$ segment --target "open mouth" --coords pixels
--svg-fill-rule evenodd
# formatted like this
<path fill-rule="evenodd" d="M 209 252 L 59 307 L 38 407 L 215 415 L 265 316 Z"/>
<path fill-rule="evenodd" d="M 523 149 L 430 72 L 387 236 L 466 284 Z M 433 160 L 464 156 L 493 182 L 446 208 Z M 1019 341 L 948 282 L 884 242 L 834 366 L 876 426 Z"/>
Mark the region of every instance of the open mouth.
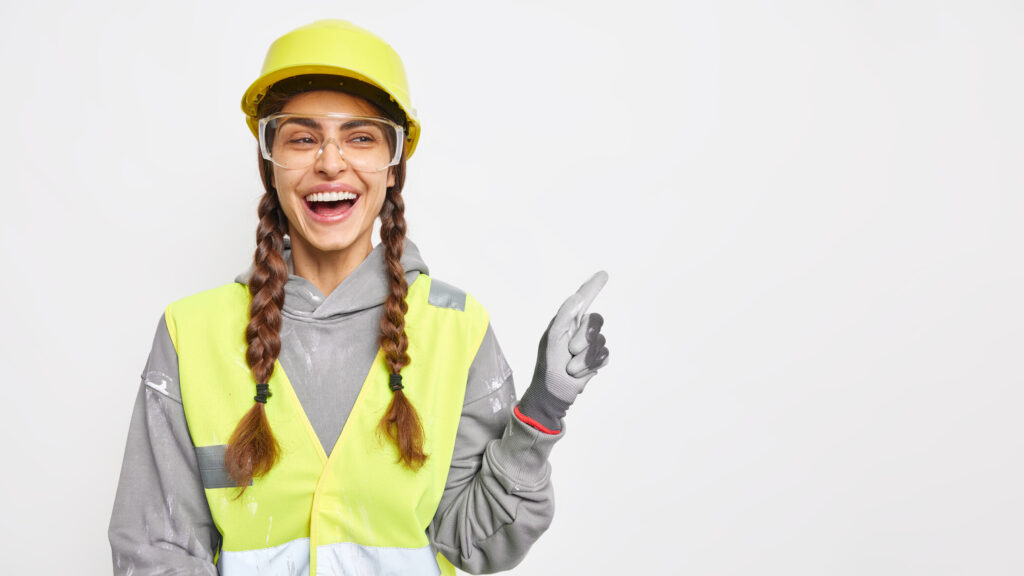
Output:
<path fill-rule="evenodd" d="M 352 209 L 359 199 L 359 195 L 349 192 L 330 192 L 326 193 L 314 193 L 303 198 L 308 212 L 313 215 L 315 219 L 322 221 L 335 221 L 344 218 Z"/>

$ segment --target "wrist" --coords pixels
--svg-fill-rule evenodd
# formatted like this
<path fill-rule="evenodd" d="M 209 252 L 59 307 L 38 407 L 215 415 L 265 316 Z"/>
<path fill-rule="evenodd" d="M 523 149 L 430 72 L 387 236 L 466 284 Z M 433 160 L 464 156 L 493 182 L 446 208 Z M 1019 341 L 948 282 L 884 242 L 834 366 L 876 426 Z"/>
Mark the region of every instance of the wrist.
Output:
<path fill-rule="evenodd" d="M 565 416 L 571 403 L 562 400 L 550 393 L 547 387 L 541 384 L 534 383 L 524 393 L 516 409 L 517 413 L 533 421 L 523 420 L 542 431 L 550 433 L 558 433 L 562 428 L 561 421 Z"/>
<path fill-rule="evenodd" d="M 518 405 L 514 409 L 514 413 L 517 418 L 524 423 L 529 425 L 535 429 L 546 434 L 553 435 L 557 435 L 561 433 L 561 429 L 551 429 L 545 426 L 536 420 L 526 415 L 521 411 Z"/>

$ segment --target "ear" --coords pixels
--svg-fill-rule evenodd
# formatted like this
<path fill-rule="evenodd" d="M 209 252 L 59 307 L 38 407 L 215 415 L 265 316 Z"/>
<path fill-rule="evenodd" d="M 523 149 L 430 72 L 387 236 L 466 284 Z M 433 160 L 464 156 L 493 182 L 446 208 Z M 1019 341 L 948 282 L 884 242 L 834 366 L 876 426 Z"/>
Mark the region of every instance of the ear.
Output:
<path fill-rule="evenodd" d="M 388 178 L 386 186 L 389 188 L 393 187 L 395 184 L 395 177 L 394 173 L 393 168 L 389 168 L 388 173 Z"/>

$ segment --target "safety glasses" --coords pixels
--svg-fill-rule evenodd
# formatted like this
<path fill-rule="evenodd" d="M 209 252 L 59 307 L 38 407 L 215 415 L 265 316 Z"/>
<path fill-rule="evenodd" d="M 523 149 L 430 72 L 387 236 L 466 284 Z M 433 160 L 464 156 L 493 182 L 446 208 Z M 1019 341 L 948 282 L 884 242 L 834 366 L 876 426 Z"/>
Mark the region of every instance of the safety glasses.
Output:
<path fill-rule="evenodd" d="M 278 113 L 260 119 L 258 125 L 260 146 L 263 157 L 281 168 L 298 169 L 309 167 L 328 154 L 337 153 L 342 161 L 355 170 L 363 172 L 380 172 L 400 162 L 405 132 L 401 126 L 385 118 L 352 115 L 343 113 L 307 114 Z"/>

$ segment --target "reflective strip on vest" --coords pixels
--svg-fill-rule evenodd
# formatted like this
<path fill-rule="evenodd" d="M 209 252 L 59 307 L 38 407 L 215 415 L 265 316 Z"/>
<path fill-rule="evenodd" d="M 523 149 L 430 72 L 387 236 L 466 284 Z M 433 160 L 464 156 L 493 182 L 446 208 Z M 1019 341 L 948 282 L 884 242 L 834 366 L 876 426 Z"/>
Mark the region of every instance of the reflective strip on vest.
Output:
<path fill-rule="evenodd" d="M 434 559 L 435 554 L 429 546 L 416 549 L 372 547 L 362 546 L 349 542 L 318 546 L 317 554 L 318 568 L 322 574 L 384 576 L 438 576 L 442 573 Z"/>
<path fill-rule="evenodd" d="M 364 576 L 437 576 L 441 574 L 438 562 L 434 562 L 434 553 L 429 546 L 417 549 L 370 547 L 351 543 L 340 543 L 319 546 L 317 552 L 318 574 Z M 302 538 L 271 548 L 233 552 L 222 552 L 218 564 L 220 576 L 271 576 L 301 574 L 309 572 L 309 538 Z"/>
<path fill-rule="evenodd" d="M 245 576 L 298 575 L 309 573 L 310 569 L 309 563 L 310 559 L 309 551 L 310 543 L 309 538 L 300 538 L 272 548 L 242 551 L 222 551 L 218 561 L 218 571 L 221 576 Z"/>
<path fill-rule="evenodd" d="M 382 349 L 378 353 L 331 455 L 327 456 L 278 361 L 269 382 L 272 396 L 264 408 L 282 452 L 271 472 L 255 480 L 239 498 L 237 487 L 222 487 L 215 463 L 205 463 L 206 495 L 215 524 L 223 537 L 219 562 L 224 573 L 309 575 L 374 574 L 453 574 L 453 566 L 431 549 L 426 530 L 437 509 L 450 465 L 470 367 L 488 326 L 488 312 L 473 298 L 449 286 L 431 291 L 431 278 L 421 273 L 409 288 L 405 318 L 411 363 L 402 370 L 404 392 L 417 411 L 423 424 L 426 464 L 415 472 L 399 464 L 397 448 L 377 433 L 377 426 L 393 396 L 388 385 L 389 373 Z M 250 295 L 245 285 L 230 284 L 173 302 L 166 310 L 168 329 L 178 354 L 182 400 L 194 445 L 205 458 L 226 444 L 241 417 L 253 406 L 255 383 L 245 358 Z M 441 307 L 427 301 L 431 293 L 445 293 Z M 276 566 L 272 572 L 261 572 L 252 567 Z"/>

